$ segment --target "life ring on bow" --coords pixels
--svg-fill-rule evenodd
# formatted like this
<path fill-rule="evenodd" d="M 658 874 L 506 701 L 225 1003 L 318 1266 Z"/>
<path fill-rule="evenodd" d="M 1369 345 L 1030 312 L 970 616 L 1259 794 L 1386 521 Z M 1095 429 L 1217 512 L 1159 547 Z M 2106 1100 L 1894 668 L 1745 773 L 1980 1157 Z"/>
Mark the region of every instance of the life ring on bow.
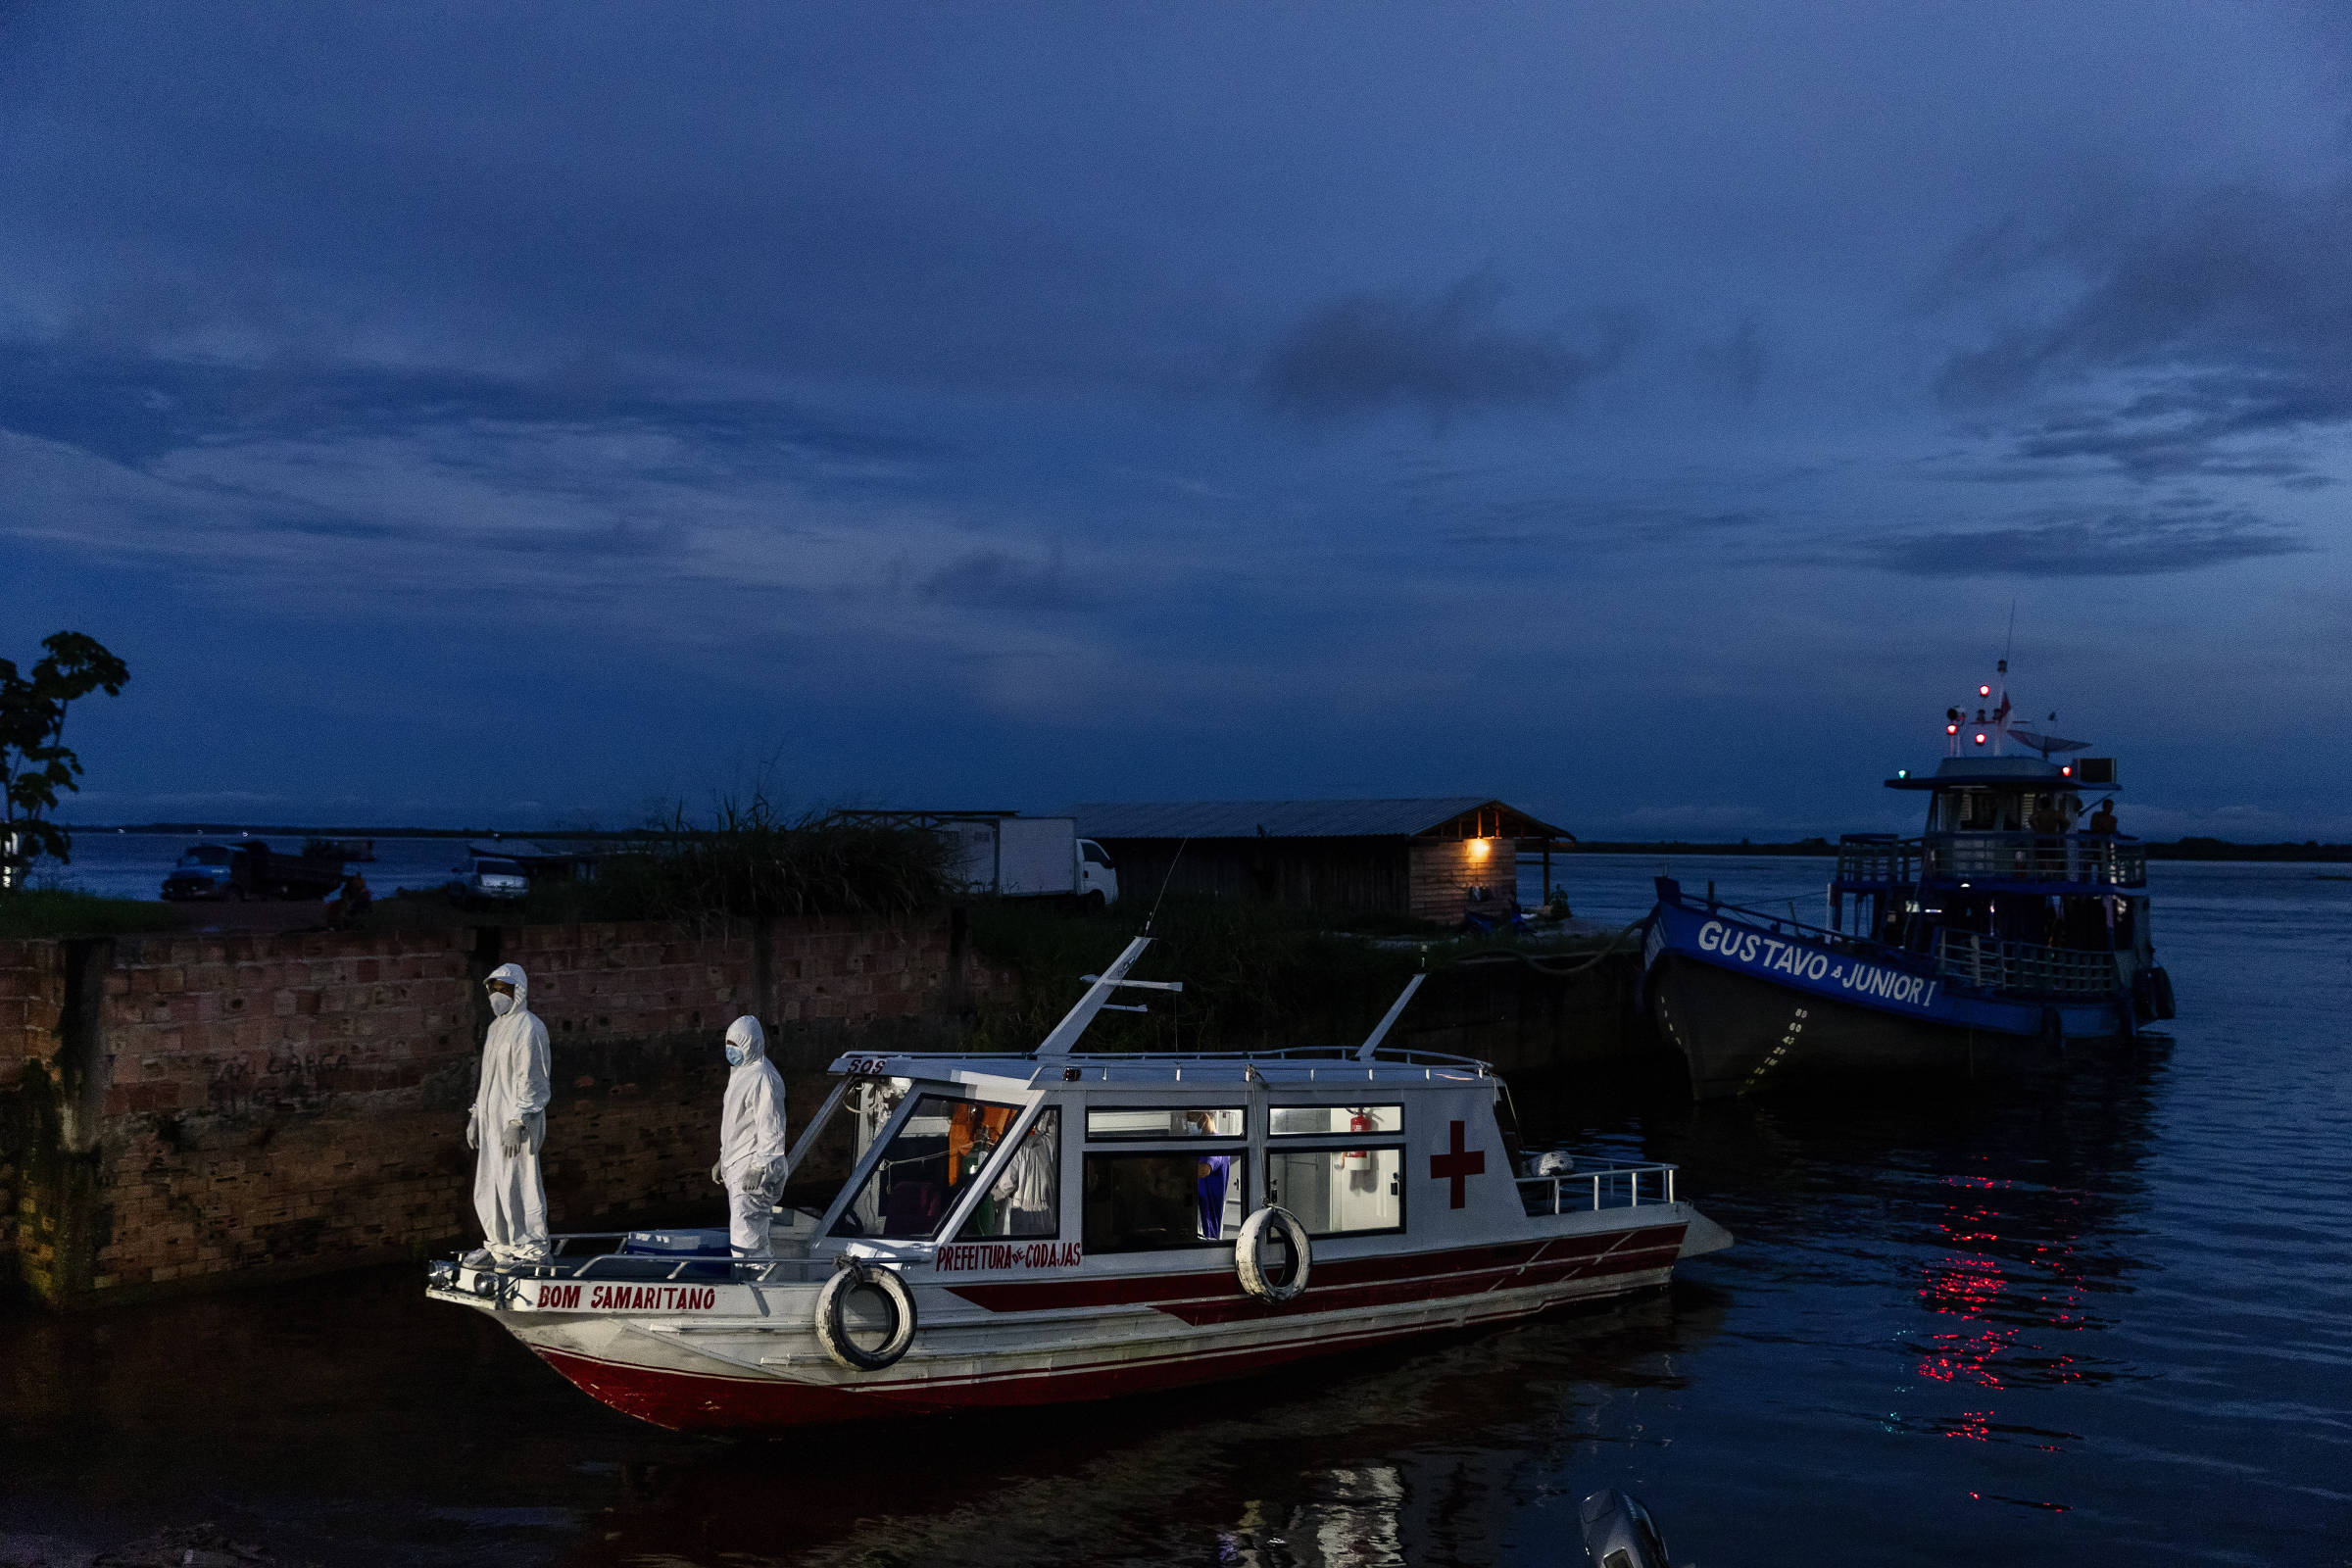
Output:
<path fill-rule="evenodd" d="M 821 1347 L 832 1360 L 849 1370 L 877 1371 L 893 1365 L 907 1351 L 916 1331 L 916 1308 L 910 1292 L 896 1270 L 851 1261 L 838 1268 L 821 1289 L 814 1308 L 814 1329 Z M 849 1296 L 860 1288 L 870 1288 L 882 1297 L 889 1313 L 890 1328 L 881 1346 L 868 1351 L 851 1338 L 845 1316 Z"/>
<path fill-rule="evenodd" d="M 1245 1293 L 1272 1305 L 1295 1299 L 1307 1286 L 1311 1264 L 1309 1238 L 1302 1224 L 1290 1211 L 1275 1205 L 1266 1205 L 1253 1212 L 1244 1223 L 1236 1247 L 1236 1272 Z M 1272 1231 L 1279 1229 L 1290 1250 L 1290 1262 L 1279 1279 L 1270 1276 L 1264 1265 L 1264 1252 Z"/>

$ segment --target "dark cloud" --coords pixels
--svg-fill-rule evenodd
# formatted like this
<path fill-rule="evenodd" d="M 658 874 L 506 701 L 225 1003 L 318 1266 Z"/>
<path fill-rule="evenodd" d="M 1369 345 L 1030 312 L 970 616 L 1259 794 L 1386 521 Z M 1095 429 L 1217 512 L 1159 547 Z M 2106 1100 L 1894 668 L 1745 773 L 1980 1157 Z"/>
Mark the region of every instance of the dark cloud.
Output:
<path fill-rule="evenodd" d="M 1311 313 L 1288 333 L 1263 369 L 1262 385 L 1276 405 L 1315 419 L 1376 415 L 1400 407 L 1418 407 L 1441 424 L 1480 407 L 1558 404 L 1621 361 L 1636 335 L 1631 319 L 1621 317 L 1601 320 L 1590 346 L 1575 346 L 1564 329 L 1518 329 L 1495 318 L 1504 289 L 1490 275 L 1480 272 L 1431 297 L 1397 293 L 1348 295 Z"/>
<path fill-rule="evenodd" d="M 316 440 L 396 431 L 491 425 L 592 426 L 601 429 L 660 430 L 692 441 L 700 453 L 730 452 L 756 457 L 782 453 L 829 464 L 836 474 L 943 457 L 939 443 L 876 425 L 864 427 L 808 412 L 781 398 L 726 398 L 681 392 L 612 374 L 588 364 L 565 366 L 544 374 L 501 377 L 434 368 L 400 368 L 276 359 L 261 365 L 226 364 L 58 345 L 37 348 L 0 343 L 0 428 L 71 443 L 135 467 L 190 444 L 285 436 Z"/>
<path fill-rule="evenodd" d="M 1949 407 L 1977 411 L 2030 404 L 2029 418 L 2011 431 L 2019 457 L 2053 464 L 2090 460 L 2146 479 L 2185 473 L 2279 478 L 2309 477 L 2311 462 L 2288 442 L 2352 420 L 2352 183 L 2332 182 L 2296 191 L 2239 184 L 2158 210 L 2109 211 L 2038 239 L 2006 224 L 1975 237 L 1953 261 L 1939 286 L 1948 298 L 2062 280 L 2069 302 L 2034 324 L 2012 328 L 1944 364 L 1936 388 Z"/>
<path fill-rule="evenodd" d="M 1875 540 L 1859 552 L 1867 564 L 1907 575 L 1930 577 L 2014 576 L 2033 577 L 2142 576 L 2180 572 L 2240 561 L 2295 553 L 2309 548 L 2295 534 L 2243 511 L 2196 500 L 2184 500 L 2143 511 L 2043 512 L 1998 527 L 1949 529 Z"/>

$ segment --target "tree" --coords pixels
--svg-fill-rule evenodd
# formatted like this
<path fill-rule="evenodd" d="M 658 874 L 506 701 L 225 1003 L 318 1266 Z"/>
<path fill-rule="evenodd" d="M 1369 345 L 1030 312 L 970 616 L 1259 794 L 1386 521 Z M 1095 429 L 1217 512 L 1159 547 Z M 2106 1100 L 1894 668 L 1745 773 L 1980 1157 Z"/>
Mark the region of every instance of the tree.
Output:
<path fill-rule="evenodd" d="M 68 706 L 97 689 L 116 697 L 129 677 L 125 663 L 91 636 L 63 630 L 43 640 L 44 657 L 23 675 L 12 661 L 0 659 L 0 891 L 21 886 L 25 869 L 42 854 L 70 861 L 70 834 L 45 815 L 56 808 L 59 790 L 76 791 L 83 770 L 74 753 L 61 745 Z"/>

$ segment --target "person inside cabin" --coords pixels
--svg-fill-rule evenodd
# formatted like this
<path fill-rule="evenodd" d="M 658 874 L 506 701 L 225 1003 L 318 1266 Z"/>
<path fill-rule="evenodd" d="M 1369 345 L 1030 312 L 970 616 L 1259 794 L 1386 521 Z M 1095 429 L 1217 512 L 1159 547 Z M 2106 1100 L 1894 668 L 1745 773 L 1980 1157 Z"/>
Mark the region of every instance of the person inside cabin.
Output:
<path fill-rule="evenodd" d="M 991 1193 L 995 1224 L 986 1234 L 1042 1236 L 1054 1234 L 1057 1228 L 1054 1207 L 1056 1190 L 1058 1110 L 1047 1109 L 1032 1124 Z"/>
<path fill-rule="evenodd" d="M 2095 835 L 2115 835 L 2118 831 L 2117 819 L 2113 810 L 2112 797 L 2101 801 L 2089 820 L 2087 831 Z"/>
<path fill-rule="evenodd" d="M 1196 1172 L 1199 1208 L 1199 1239 L 1206 1241 L 1222 1240 L 1227 1192 L 1234 1158 L 1230 1153 L 1201 1156 L 1197 1162 Z M 1207 1111 L 1192 1111 L 1187 1118 L 1192 1130 L 1203 1135 L 1214 1135 L 1215 1129 Z"/>

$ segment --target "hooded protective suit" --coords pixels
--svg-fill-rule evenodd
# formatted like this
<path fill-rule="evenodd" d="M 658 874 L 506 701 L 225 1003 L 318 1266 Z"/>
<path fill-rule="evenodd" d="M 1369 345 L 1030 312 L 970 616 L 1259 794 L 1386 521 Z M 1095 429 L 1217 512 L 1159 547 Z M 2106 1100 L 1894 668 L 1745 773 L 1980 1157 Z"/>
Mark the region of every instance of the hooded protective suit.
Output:
<path fill-rule="evenodd" d="M 732 1066 L 722 1105 L 720 1153 L 712 1175 L 728 1192 L 731 1249 L 739 1255 L 763 1255 L 768 1250 L 773 1206 L 784 1185 L 788 1151 L 784 1087 L 779 1073 L 765 1055 L 763 1030 L 757 1019 L 746 1014 L 729 1025 L 724 1041 L 743 1058 Z"/>
<path fill-rule="evenodd" d="M 549 1246 L 545 1197 L 538 1161 L 550 1093 L 550 1049 L 546 1027 L 527 1007 L 527 979 L 521 967 L 509 962 L 494 970 L 488 980 L 508 982 L 515 988 L 512 1005 L 488 1027 L 478 1088 L 466 1130 L 467 1144 L 479 1151 L 473 1197 L 491 1256 L 502 1261 L 545 1257 Z"/>

